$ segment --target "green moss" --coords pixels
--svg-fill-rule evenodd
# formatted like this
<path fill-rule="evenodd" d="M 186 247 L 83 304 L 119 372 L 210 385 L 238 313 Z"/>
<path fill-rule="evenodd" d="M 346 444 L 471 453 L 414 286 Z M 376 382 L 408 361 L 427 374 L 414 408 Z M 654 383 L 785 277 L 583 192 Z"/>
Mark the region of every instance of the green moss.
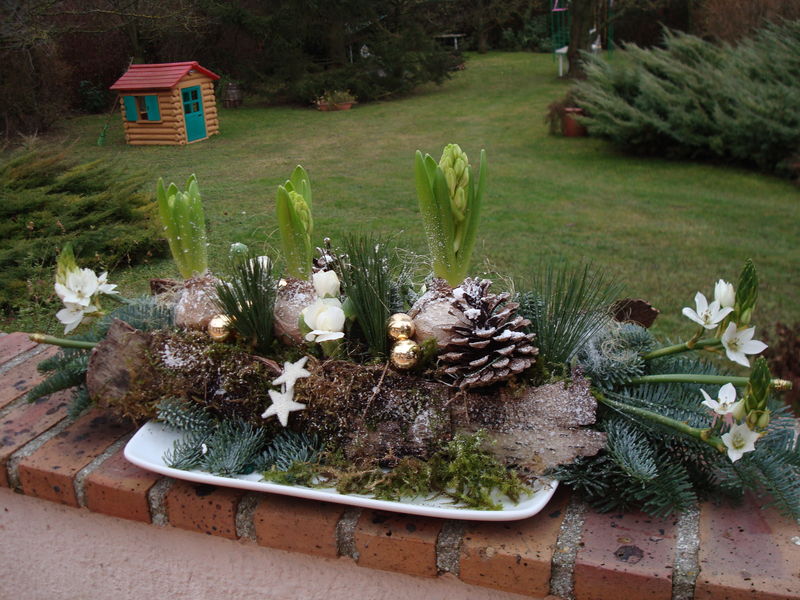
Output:
<path fill-rule="evenodd" d="M 339 493 L 369 495 L 385 500 L 400 501 L 404 499 L 446 497 L 467 508 L 483 510 L 502 510 L 502 505 L 497 499 L 501 493 L 516 503 L 524 494 L 532 492 L 516 472 L 508 469 L 480 447 L 486 440 L 486 433 L 481 431 L 473 435 L 459 434 L 426 462 L 412 456 L 401 459 L 393 469 L 387 471 L 376 466 L 347 464 L 340 454 L 329 455 L 318 463 L 295 462 L 284 472 L 274 468 L 264 473 L 265 480 L 286 485 L 303 485 L 315 487 L 335 487 Z"/>

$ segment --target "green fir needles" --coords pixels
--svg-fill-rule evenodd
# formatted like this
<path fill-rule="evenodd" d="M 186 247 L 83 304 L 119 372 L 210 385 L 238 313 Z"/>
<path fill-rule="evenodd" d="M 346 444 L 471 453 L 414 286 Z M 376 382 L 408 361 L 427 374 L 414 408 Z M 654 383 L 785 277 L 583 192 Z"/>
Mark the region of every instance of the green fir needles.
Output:
<path fill-rule="evenodd" d="M 282 185 L 278 185 L 276 208 L 282 247 L 287 269 L 287 275 L 300 279 L 307 279 L 311 276 L 312 256 L 313 250 L 311 240 L 313 231 L 311 186 L 309 178 L 302 166 L 298 165 L 289 179 Z"/>
<path fill-rule="evenodd" d="M 265 352 L 273 342 L 274 307 L 276 295 L 276 285 L 272 273 L 272 263 L 268 257 L 249 254 L 243 259 L 234 258 L 231 265 L 231 277 L 217 286 L 217 303 L 220 309 L 230 320 L 231 326 L 242 339 L 246 340 L 251 347 Z"/>
<path fill-rule="evenodd" d="M 593 272 L 588 265 L 574 267 L 563 264 L 557 267 L 549 265 L 539 270 L 534 276 L 532 292 L 525 293 L 520 296 L 520 313 L 531 321 L 541 356 L 550 365 L 567 364 L 582 348 L 592 335 L 601 329 L 607 321 L 608 306 L 617 298 L 620 287 L 601 272 Z"/>
<path fill-rule="evenodd" d="M 171 252 L 182 277 L 186 279 L 205 273 L 207 269 L 207 242 L 204 212 L 196 177 L 193 173 L 186 182 L 186 189 L 182 192 L 173 182 L 165 189 L 163 179 L 159 178 L 156 192 L 160 216 Z"/>
<path fill-rule="evenodd" d="M 342 265 L 341 272 L 344 292 L 353 308 L 360 328 L 366 340 L 371 355 L 375 357 L 386 356 L 388 349 L 388 338 L 386 332 L 386 324 L 391 313 L 393 289 L 392 284 L 393 279 L 392 275 L 395 265 L 395 254 L 386 242 L 375 236 L 345 236 L 343 245 L 344 251 L 348 258 Z"/>
<path fill-rule="evenodd" d="M 474 245 L 482 200 L 486 182 L 486 161 L 485 150 L 481 151 L 480 166 L 477 178 L 473 174 L 466 155 L 457 144 L 450 144 L 445 147 L 439 164 L 429 155 L 423 156 L 419 150 L 416 154 L 415 169 L 416 188 L 425 231 L 433 262 L 433 271 L 436 276 L 446 280 L 454 288 L 466 278 Z"/>

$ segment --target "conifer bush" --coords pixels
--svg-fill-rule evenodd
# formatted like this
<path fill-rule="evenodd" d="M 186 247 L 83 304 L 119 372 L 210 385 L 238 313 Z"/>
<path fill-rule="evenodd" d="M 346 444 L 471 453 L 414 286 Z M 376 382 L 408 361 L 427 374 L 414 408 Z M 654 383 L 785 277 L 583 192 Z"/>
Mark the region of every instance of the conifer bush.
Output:
<path fill-rule="evenodd" d="M 44 304 L 53 294 L 52 269 L 59 251 L 67 242 L 71 242 L 82 264 L 95 270 L 109 270 L 120 264 L 134 264 L 164 253 L 166 249 L 154 219 L 155 205 L 150 195 L 142 191 L 143 177 L 104 161 L 75 164 L 68 159 L 65 152 L 35 148 L 20 151 L 0 161 L 0 240 L 0 307 L 7 318 L 27 308 L 32 303 Z"/>
<path fill-rule="evenodd" d="M 591 116 L 585 121 L 592 135 L 606 138 L 625 149 L 638 153 L 666 155 L 670 157 L 715 159 L 753 166 L 765 171 L 788 175 L 800 175 L 800 52 L 800 21 L 771 24 L 737 45 L 716 45 L 691 35 L 667 32 L 664 47 L 646 50 L 633 45 L 627 46 L 625 59 L 611 64 L 600 58 L 587 56 L 587 80 L 576 85 L 577 101 Z"/>

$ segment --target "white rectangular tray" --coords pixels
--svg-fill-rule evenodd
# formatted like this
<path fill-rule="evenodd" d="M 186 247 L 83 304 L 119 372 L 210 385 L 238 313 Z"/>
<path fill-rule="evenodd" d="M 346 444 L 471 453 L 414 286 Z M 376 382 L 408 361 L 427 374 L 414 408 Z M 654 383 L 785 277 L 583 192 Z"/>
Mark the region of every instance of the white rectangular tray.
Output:
<path fill-rule="evenodd" d="M 527 518 L 541 511 L 552 497 L 559 483 L 554 480 L 539 479 L 536 492 L 515 504 L 506 498 L 498 498 L 504 508 L 496 511 L 461 508 L 446 499 L 434 499 L 416 498 L 401 502 L 381 500 L 368 496 L 339 494 L 334 488 L 314 488 L 284 485 L 261 481 L 261 474 L 255 473 L 234 478 L 224 477 L 197 470 L 188 471 L 171 468 L 164 463 L 163 456 L 183 434 L 157 422 L 151 421 L 144 425 L 125 446 L 124 454 L 127 460 L 142 468 L 175 478 L 203 484 L 229 487 L 291 496 L 387 511 L 443 518 L 489 521 L 509 521 Z"/>

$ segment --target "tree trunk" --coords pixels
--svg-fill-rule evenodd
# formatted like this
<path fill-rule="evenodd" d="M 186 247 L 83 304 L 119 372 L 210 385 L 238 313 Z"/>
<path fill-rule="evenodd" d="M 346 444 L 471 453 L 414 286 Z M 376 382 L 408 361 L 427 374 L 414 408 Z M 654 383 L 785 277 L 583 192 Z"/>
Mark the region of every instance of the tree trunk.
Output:
<path fill-rule="evenodd" d="M 571 20 L 570 33 L 570 41 L 567 53 L 569 64 L 567 77 L 577 79 L 585 77 L 580 51 L 589 51 L 591 41 L 590 30 L 594 25 L 593 21 L 595 0 L 573 0 L 570 5 L 570 16 Z"/>

